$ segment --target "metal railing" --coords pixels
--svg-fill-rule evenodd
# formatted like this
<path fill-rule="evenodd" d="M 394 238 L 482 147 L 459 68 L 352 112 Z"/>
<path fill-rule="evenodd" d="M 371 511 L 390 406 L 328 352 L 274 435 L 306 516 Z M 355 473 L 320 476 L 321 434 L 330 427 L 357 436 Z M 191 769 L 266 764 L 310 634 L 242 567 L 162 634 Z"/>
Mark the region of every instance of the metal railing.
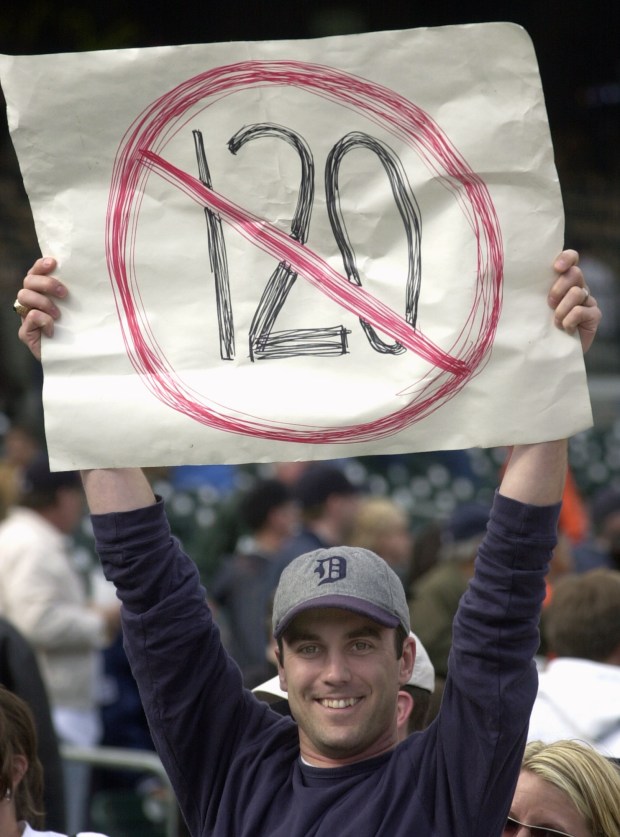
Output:
<path fill-rule="evenodd" d="M 165 819 L 166 837 L 178 837 L 179 831 L 179 813 L 174 793 L 168 777 L 158 756 L 153 751 L 110 747 L 84 747 L 62 744 L 60 750 L 62 759 L 84 763 L 103 768 L 112 768 L 149 773 L 160 779 L 168 790 L 170 798 L 166 805 L 166 815 Z"/>

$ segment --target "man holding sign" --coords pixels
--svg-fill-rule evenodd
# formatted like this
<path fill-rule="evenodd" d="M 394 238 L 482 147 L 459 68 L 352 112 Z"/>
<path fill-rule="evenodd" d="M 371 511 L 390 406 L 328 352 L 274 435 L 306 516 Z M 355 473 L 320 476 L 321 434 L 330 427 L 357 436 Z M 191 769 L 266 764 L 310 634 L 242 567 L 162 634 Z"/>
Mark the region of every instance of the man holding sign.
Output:
<path fill-rule="evenodd" d="M 545 589 L 544 578 L 556 537 L 556 524 L 566 468 L 566 440 L 515 446 L 496 497 L 487 534 L 479 550 L 476 572 L 455 619 L 453 645 L 442 708 L 432 727 L 398 744 L 396 719 L 397 691 L 410 677 L 415 657 L 404 593 L 397 577 L 374 554 L 345 546 L 303 555 L 285 570 L 274 601 L 274 632 L 279 644 L 279 674 L 296 721 L 278 716 L 243 688 L 240 672 L 222 646 L 194 565 L 170 534 L 163 508 L 140 469 L 85 470 L 83 478 L 102 562 L 121 599 L 126 646 L 159 754 L 168 772 L 192 835 L 308 837 L 312 835 L 457 835 L 501 835 L 515 786 L 537 684 L 533 658 L 538 646 L 538 620 Z M 584 352 L 591 344 L 602 315 L 587 289 L 574 252 L 566 250 L 554 263 L 558 276 L 547 298 L 559 329 L 579 333 Z M 50 337 L 68 289 L 53 276 L 54 259 L 37 261 L 19 293 L 20 337 L 39 359 L 42 333 Z"/>

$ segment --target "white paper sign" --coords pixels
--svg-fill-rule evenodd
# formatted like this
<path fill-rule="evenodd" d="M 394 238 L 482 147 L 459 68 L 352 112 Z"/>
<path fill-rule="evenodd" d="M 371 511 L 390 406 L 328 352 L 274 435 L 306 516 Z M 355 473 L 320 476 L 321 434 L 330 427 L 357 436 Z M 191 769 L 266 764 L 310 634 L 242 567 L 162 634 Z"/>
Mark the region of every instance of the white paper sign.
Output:
<path fill-rule="evenodd" d="M 44 344 L 46 434 L 54 468 L 283 460 L 499 445 L 556 438 L 581 430 L 592 422 L 579 341 L 555 329 L 545 299 L 553 277 L 551 264 L 563 245 L 563 213 L 538 70 L 531 42 L 522 28 L 498 23 L 294 41 L 218 44 L 22 57 L 0 57 L 0 73 L 10 124 L 43 253 L 59 258 L 58 274 L 71 290 L 53 339 Z"/>

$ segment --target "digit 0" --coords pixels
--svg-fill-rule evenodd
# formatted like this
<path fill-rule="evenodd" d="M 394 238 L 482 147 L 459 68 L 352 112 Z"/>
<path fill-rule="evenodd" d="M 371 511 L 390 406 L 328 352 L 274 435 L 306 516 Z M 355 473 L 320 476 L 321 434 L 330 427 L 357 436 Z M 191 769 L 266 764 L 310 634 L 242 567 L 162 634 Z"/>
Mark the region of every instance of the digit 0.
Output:
<path fill-rule="evenodd" d="M 357 268 L 355 254 L 348 235 L 341 211 L 338 181 L 341 162 L 346 154 L 357 148 L 365 148 L 375 153 L 385 169 L 396 205 L 404 225 L 407 238 L 408 270 L 405 293 L 405 318 L 412 326 L 416 327 L 421 278 L 421 217 L 419 208 L 403 167 L 395 152 L 379 140 L 361 132 L 351 132 L 334 145 L 326 161 L 325 182 L 328 214 L 336 242 L 342 256 L 345 270 L 349 281 L 361 286 L 362 282 Z M 407 350 L 398 341 L 388 345 L 378 336 L 374 328 L 360 317 L 360 323 L 373 349 L 379 353 L 397 355 Z"/>

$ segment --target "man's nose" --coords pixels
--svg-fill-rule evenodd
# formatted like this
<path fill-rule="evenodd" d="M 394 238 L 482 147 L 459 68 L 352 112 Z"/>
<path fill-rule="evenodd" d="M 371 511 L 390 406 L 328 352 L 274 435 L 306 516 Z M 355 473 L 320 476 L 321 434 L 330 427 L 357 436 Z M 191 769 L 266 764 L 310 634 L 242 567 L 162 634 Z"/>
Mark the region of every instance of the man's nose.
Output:
<path fill-rule="evenodd" d="M 350 678 L 350 670 L 346 655 L 338 651 L 333 651 L 328 655 L 323 675 L 325 682 L 336 683 L 340 683 L 347 682 Z"/>

